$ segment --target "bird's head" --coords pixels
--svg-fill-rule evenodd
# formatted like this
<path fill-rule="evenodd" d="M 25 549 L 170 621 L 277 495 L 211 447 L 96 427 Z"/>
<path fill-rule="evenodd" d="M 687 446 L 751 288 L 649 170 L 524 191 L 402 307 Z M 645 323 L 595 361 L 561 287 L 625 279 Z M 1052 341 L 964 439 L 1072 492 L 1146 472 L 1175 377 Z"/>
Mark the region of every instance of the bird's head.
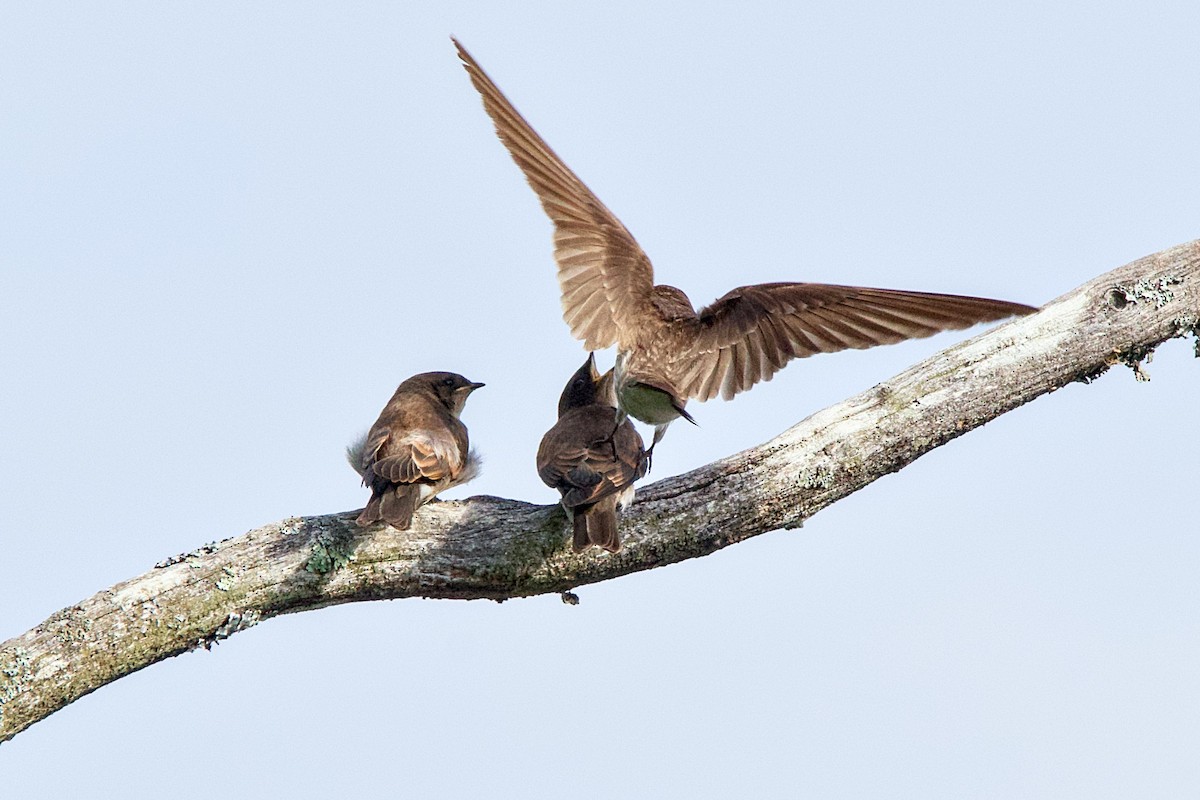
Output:
<path fill-rule="evenodd" d="M 460 374 L 448 372 L 431 372 L 421 374 L 409 379 L 406 383 L 415 383 L 433 393 L 442 404 L 456 416 L 460 414 L 468 396 L 475 390 L 484 386 L 485 384 L 470 381 Z"/>
<path fill-rule="evenodd" d="M 601 377 L 595 365 L 594 353 L 590 353 L 587 360 L 570 378 L 561 395 L 558 406 L 558 413 L 560 417 L 571 409 L 596 404 L 598 395 L 598 388 Z"/>

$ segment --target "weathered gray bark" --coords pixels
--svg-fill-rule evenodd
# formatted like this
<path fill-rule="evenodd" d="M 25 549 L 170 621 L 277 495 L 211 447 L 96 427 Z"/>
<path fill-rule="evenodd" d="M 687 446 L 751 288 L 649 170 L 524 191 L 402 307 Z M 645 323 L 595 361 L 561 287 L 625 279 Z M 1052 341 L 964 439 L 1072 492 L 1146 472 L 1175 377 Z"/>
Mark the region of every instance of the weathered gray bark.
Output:
<path fill-rule="evenodd" d="M 271 617 L 345 602 L 399 597 L 504 598 L 554 592 L 700 556 L 772 529 L 795 527 L 821 509 L 942 444 L 1014 408 L 1073 381 L 1090 381 L 1115 363 L 1137 364 L 1167 338 L 1196 333 L 1200 316 L 1200 240 L 1149 256 L 1106 274 L 1048 304 L 1040 313 L 1003 325 L 938 354 L 873 389 L 809 417 L 774 440 L 693 471 L 648 485 L 621 521 L 624 546 L 620 554 L 571 554 L 567 521 L 557 506 L 541 506 L 484 496 L 426 506 L 406 533 L 384 527 L 360 532 L 353 523 L 356 512 L 286 520 L 168 559 L 149 571 L 56 613 L 32 630 L 0 645 L 0 742 L 106 683 L 163 659 L 214 642 Z"/>

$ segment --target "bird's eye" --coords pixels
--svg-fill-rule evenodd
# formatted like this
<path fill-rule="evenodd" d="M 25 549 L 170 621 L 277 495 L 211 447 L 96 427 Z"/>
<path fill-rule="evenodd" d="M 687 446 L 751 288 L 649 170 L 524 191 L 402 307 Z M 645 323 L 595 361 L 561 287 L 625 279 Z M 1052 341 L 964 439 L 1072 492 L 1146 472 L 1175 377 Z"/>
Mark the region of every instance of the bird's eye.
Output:
<path fill-rule="evenodd" d="M 447 387 L 451 386 L 455 383 L 452 378 L 447 378 L 442 380 L 442 384 Z"/>

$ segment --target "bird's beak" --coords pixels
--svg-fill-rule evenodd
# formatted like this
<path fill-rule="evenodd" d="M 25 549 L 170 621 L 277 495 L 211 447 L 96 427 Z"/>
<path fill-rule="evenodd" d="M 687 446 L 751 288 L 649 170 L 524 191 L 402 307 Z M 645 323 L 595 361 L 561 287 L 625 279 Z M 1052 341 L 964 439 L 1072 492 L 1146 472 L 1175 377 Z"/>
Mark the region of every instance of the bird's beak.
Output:
<path fill-rule="evenodd" d="M 589 369 L 590 379 L 594 383 L 601 377 L 597 369 L 595 361 L 594 352 L 590 352 L 587 364 Z"/>
<path fill-rule="evenodd" d="M 485 383 L 474 382 L 461 386 L 454 390 L 454 394 L 463 394 L 465 398 L 475 390 L 486 385 L 484 384 Z"/>

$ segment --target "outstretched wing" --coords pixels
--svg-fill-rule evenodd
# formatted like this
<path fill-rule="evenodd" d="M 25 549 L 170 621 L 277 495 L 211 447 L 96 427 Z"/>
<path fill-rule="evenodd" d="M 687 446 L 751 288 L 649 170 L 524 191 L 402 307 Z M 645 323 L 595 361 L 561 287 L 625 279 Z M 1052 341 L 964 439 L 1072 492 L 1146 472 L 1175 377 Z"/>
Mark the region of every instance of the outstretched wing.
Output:
<path fill-rule="evenodd" d="M 739 287 L 700 311 L 695 320 L 679 327 L 668 375 L 681 395 L 703 401 L 721 394 L 725 400 L 772 376 L 792 359 L 849 349 L 863 349 L 893 343 L 1036 311 L 1034 307 L 1000 300 L 940 294 L 809 283 L 776 283 Z"/>
<path fill-rule="evenodd" d="M 640 307 L 648 306 L 654 277 L 649 259 L 623 225 L 549 147 L 518 112 L 466 50 L 455 40 L 459 55 L 496 128 L 497 134 L 525 175 L 555 227 L 554 240 L 564 319 L 575 337 L 582 340 L 588 350 L 604 349 L 617 343 L 620 329 L 630 330 Z"/>

